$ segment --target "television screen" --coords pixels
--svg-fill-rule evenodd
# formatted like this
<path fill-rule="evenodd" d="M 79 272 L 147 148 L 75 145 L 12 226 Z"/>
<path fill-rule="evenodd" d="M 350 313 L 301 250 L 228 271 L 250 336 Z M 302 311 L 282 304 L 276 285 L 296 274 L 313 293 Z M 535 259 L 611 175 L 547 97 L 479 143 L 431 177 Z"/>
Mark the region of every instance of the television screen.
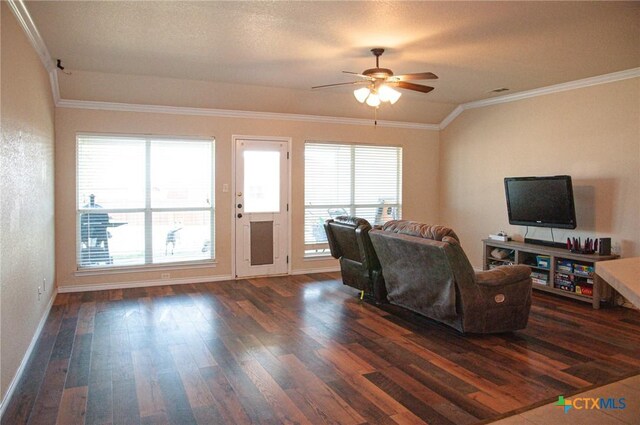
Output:
<path fill-rule="evenodd" d="M 574 203 L 571 176 L 553 176 L 551 177 L 508 177 L 504 179 L 509 220 L 510 224 L 531 226 L 576 229 L 575 207 Z"/>

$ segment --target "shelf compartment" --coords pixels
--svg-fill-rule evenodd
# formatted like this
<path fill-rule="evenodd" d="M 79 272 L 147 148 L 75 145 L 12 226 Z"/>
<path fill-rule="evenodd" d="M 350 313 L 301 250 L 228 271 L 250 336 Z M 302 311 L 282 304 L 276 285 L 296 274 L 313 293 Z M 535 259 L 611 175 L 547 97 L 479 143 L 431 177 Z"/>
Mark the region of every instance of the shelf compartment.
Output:
<path fill-rule="evenodd" d="M 539 290 L 560 295 L 579 300 L 591 302 L 592 300 L 592 296 L 589 296 L 572 292 L 563 291 L 550 286 L 537 284 L 533 283 L 533 288 Z"/>
<path fill-rule="evenodd" d="M 505 263 L 515 264 L 515 260 L 514 259 L 506 258 L 502 259 L 488 256 L 487 259 L 487 260 Z"/>
<path fill-rule="evenodd" d="M 538 270 L 550 271 L 551 260 L 549 256 L 546 256 L 546 266 L 539 261 L 540 256 L 538 253 L 526 252 L 519 252 L 519 263 L 527 266 L 533 269 Z"/>
<path fill-rule="evenodd" d="M 605 255 L 573 253 L 563 248 L 541 246 L 515 241 L 499 241 L 483 239 L 484 248 L 483 269 L 488 269 L 499 265 L 513 263 L 526 265 L 532 269 L 532 279 L 539 273 L 549 274 L 547 280 L 539 276 L 532 281 L 534 289 L 582 301 L 591 303 L 594 309 L 600 308 L 601 301 L 611 301 L 612 293 L 608 291 L 605 283 L 596 278 L 595 274 L 588 275 L 597 262 L 618 258 L 618 255 Z M 490 254 L 496 249 L 510 251 L 511 257 L 500 259 Z M 573 291 L 566 291 L 555 287 L 557 276 L 562 276 L 562 279 Z M 549 260 L 549 268 L 538 267 L 538 256 L 547 256 Z M 587 273 L 575 273 L 573 268 L 577 265 Z M 601 294 L 596 300 L 592 295 L 596 292 Z M 558 265 L 564 265 L 566 268 L 558 268 Z M 603 299 L 602 294 L 608 294 Z"/>
<path fill-rule="evenodd" d="M 541 285 L 549 286 L 550 285 L 551 277 L 550 272 L 547 270 L 543 270 L 535 271 L 536 270 L 532 271 L 531 276 L 532 282 Z"/>

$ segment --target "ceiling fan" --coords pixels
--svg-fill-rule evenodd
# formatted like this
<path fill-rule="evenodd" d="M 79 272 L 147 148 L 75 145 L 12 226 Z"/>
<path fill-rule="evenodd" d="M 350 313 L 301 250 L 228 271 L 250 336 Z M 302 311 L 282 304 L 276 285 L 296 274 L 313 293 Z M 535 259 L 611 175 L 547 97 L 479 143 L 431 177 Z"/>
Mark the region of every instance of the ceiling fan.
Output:
<path fill-rule="evenodd" d="M 389 102 L 393 104 L 399 99 L 401 93 L 393 89 L 393 87 L 427 93 L 433 90 L 433 87 L 407 82 L 410 80 L 431 80 L 439 78 L 434 74 L 430 72 L 413 73 L 398 75 L 394 75 L 391 69 L 379 67 L 379 58 L 384 52 L 384 48 L 375 48 L 370 50 L 376 58 L 376 67 L 368 69 L 360 73 L 348 71 L 343 71 L 343 73 L 354 75 L 362 79 L 356 81 L 315 86 L 311 89 L 315 89 L 346 85 L 364 85 L 364 87 L 354 90 L 354 95 L 360 103 L 366 103 L 370 106 L 377 108 L 381 102 Z"/>

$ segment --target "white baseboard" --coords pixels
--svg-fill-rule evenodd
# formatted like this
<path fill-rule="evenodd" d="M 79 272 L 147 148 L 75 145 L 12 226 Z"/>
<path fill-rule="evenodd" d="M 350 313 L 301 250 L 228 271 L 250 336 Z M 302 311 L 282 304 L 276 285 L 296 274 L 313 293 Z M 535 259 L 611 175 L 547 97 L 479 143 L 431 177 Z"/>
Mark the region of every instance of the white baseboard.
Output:
<path fill-rule="evenodd" d="M 69 284 L 65 285 L 61 285 L 57 288 L 59 293 L 86 292 L 93 291 L 137 288 L 158 286 L 203 283 L 230 280 L 235 280 L 235 277 L 228 275 L 222 275 L 216 276 L 190 278 L 168 279 L 158 279 L 141 281 L 123 282 L 109 282 L 97 284 L 73 285 Z"/>
<path fill-rule="evenodd" d="M 158 286 L 203 283 L 232 280 L 236 280 L 236 277 L 229 275 L 224 275 L 220 276 L 201 277 L 193 278 L 169 279 L 159 279 L 141 281 L 125 282 L 109 282 L 98 284 L 72 285 L 73 284 L 58 285 L 58 293 L 63 293 L 84 292 L 105 290 L 138 288 Z M 291 271 L 290 275 L 295 275 L 319 273 L 327 273 L 341 271 L 339 267 L 332 267 L 305 269 Z"/>
<path fill-rule="evenodd" d="M 307 269 L 303 269 L 291 271 L 291 275 L 311 274 L 318 273 L 323 273 L 336 272 L 340 271 L 340 267 L 338 265 L 337 267 L 333 266 L 331 267 L 319 268 Z"/>
<path fill-rule="evenodd" d="M 0 420 L 1 420 L 17 386 L 21 379 L 27 364 L 32 354 L 44 326 L 46 322 L 58 292 L 57 289 L 54 289 L 44 313 L 40 320 L 33 337 L 12 380 L 9 385 L 6 393 L 0 404 Z"/>

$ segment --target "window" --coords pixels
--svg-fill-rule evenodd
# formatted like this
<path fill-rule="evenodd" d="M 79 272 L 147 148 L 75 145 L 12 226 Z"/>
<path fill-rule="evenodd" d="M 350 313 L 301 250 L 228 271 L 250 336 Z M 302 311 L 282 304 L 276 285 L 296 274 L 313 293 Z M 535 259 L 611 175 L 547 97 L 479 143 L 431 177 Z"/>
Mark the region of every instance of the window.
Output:
<path fill-rule="evenodd" d="M 351 215 L 367 219 L 372 224 L 382 224 L 388 220 L 401 218 L 402 198 L 401 194 L 402 178 L 402 147 L 354 145 L 307 142 L 305 146 L 305 256 L 322 255 L 328 253 L 327 239 L 323 225 L 325 220 L 341 215 Z"/>
<path fill-rule="evenodd" d="M 132 266 L 210 260 L 214 259 L 214 141 L 189 139 L 150 137 L 131 137 L 100 135 L 78 135 L 77 140 L 77 268 Z"/>

